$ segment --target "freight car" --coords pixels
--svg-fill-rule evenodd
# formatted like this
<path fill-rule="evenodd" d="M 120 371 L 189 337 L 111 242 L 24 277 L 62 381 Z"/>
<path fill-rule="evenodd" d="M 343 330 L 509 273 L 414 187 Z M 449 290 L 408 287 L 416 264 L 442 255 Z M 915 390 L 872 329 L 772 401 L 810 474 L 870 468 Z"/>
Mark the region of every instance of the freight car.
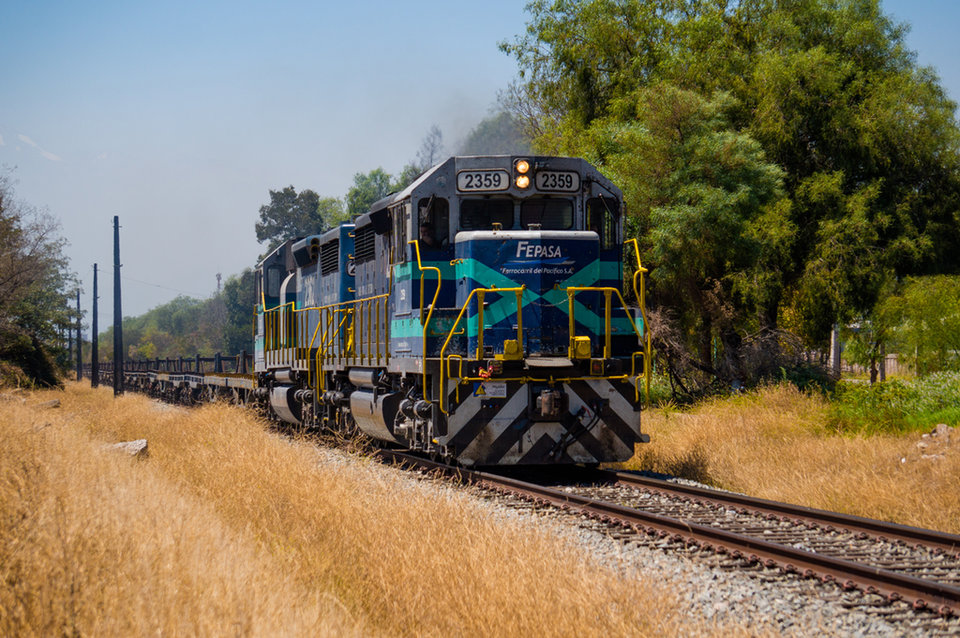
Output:
<path fill-rule="evenodd" d="M 583 159 L 559 157 L 474 156 L 452 157 L 428 170 L 406 188 L 375 203 L 367 213 L 326 233 L 286 241 L 258 264 L 253 386 L 279 420 L 349 433 L 359 431 L 379 441 L 429 453 L 468 465 L 596 463 L 626 460 L 638 442 L 649 440 L 639 429 L 643 387 L 649 380 L 649 341 L 644 314 L 643 274 L 636 242 L 622 242 L 622 194 L 606 177 Z M 629 307 L 622 291 L 631 294 L 637 307 Z"/>

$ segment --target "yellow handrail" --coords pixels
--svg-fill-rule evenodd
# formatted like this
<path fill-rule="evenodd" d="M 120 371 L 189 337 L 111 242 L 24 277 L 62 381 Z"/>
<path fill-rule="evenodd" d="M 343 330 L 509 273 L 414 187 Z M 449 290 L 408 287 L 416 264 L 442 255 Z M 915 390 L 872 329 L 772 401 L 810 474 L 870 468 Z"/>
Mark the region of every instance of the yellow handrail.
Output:
<path fill-rule="evenodd" d="M 313 346 L 314 342 L 322 324 L 322 313 L 318 312 L 317 323 L 312 335 L 308 348 L 308 352 L 313 350 Z M 311 380 L 311 373 L 308 365 L 308 372 L 307 383 L 308 387 L 313 387 Z M 320 379 L 322 376 L 318 368 L 317 375 L 318 378 L 317 387 L 318 392 L 321 388 L 321 384 Z M 323 338 L 321 336 L 321 343 Z M 318 353 L 319 355 L 319 348 Z"/>
<path fill-rule="evenodd" d="M 439 406 L 442 413 L 449 414 L 444 407 L 445 387 L 445 378 L 444 353 L 456 331 L 458 325 L 467 309 L 473 296 L 477 295 L 479 307 L 478 312 L 478 346 L 478 360 L 482 350 L 482 336 L 484 329 L 483 322 L 482 301 L 484 293 L 491 292 L 501 293 L 510 292 L 517 292 L 517 312 L 519 317 L 522 311 L 522 295 L 526 285 L 518 287 L 504 288 L 476 288 L 471 290 L 449 332 L 440 352 L 440 395 Z M 522 349 L 522 323 L 518 322 L 518 343 Z M 450 355 L 449 359 L 460 355 Z M 461 372 L 462 370 L 462 357 L 461 359 Z"/>
<path fill-rule="evenodd" d="M 344 319 L 338 324 L 337 328 L 343 325 L 347 315 L 353 314 L 355 318 L 357 314 L 362 314 L 362 305 L 359 310 L 352 308 L 347 308 L 347 306 L 353 306 L 374 300 L 389 298 L 390 292 L 365 298 L 345 301 L 314 307 L 302 309 L 302 311 L 313 310 L 324 312 L 332 310 L 336 313 L 345 313 Z M 329 339 L 321 339 L 321 346 L 331 345 L 336 331 L 330 331 L 330 335 Z M 320 351 L 316 360 L 319 362 Z"/>
<path fill-rule="evenodd" d="M 407 244 L 413 244 L 415 251 L 418 269 L 420 270 L 420 292 L 419 296 L 420 310 L 420 319 L 422 326 L 422 359 L 421 363 L 423 367 L 422 380 L 422 389 L 423 399 L 429 402 L 427 390 L 426 376 L 427 364 L 426 366 L 427 335 L 428 325 L 433 313 L 440 290 L 442 276 L 439 268 L 431 266 L 423 267 L 422 265 L 418 240 L 409 240 Z M 437 274 L 437 285 L 425 322 L 423 316 L 424 282 L 424 270 L 434 270 Z M 444 392 L 441 384 L 441 404 Z"/>
<path fill-rule="evenodd" d="M 308 347 L 309 351 L 313 351 L 313 346 L 319 332 L 320 340 L 315 357 L 315 366 L 317 370 L 317 382 L 315 387 L 311 382 L 310 370 L 308 368 L 308 387 L 314 387 L 318 392 L 324 389 L 322 370 L 322 363 L 326 358 L 326 348 L 332 344 L 334 339 L 351 313 L 349 309 L 334 308 L 332 313 L 328 312 L 329 308 L 322 308 L 318 307 L 313 309 L 318 311 L 317 325 L 314 331 Z M 341 313 L 345 316 L 339 323 L 335 322 L 337 313 Z M 336 324 L 336 330 L 331 329 L 332 324 Z"/>
<path fill-rule="evenodd" d="M 446 373 L 449 378 L 453 378 L 449 371 L 450 361 L 455 358 L 459 361 L 459 366 L 457 378 L 461 380 L 463 373 L 463 355 L 452 354 L 447 357 L 447 368 Z M 456 386 L 456 400 L 458 404 L 460 403 L 459 392 L 460 382 Z M 442 388 L 442 394 L 446 393 Z M 443 362 L 441 358 L 441 366 Z"/>
<path fill-rule="evenodd" d="M 264 350 L 281 350 L 286 345 L 280 338 L 285 326 L 288 332 L 292 332 L 289 325 L 284 326 L 281 320 L 280 314 L 286 306 L 291 306 L 291 311 L 295 313 L 299 311 L 295 306 L 295 302 L 287 302 L 264 311 Z"/>
<path fill-rule="evenodd" d="M 610 316 L 611 311 L 610 296 L 614 293 L 617 295 L 621 302 L 625 314 L 639 339 L 643 337 L 632 318 L 627 310 L 627 305 L 621 293 L 617 288 L 609 287 L 581 286 L 572 286 L 565 289 L 568 295 L 569 311 L 571 326 L 570 338 L 574 338 L 573 302 L 572 300 L 576 292 L 592 291 L 593 292 L 604 292 L 607 297 L 607 301 L 605 305 L 605 324 L 608 328 L 609 334 Z M 609 344 L 605 344 L 605 349 L 609 349 Z"/>
<path fill-rule="evenodd" d="M 359 358 L 363 335 L 357 335 L 358 322 L 362 331 L 364 321 L 362 315 L 365 303 L 368 309 L 368 322 L 372 311 L 371 302 L 375 302 L 379 305 L 381 299 L 388 299 L 392 293 L 393 277 L 393 271 L 391 267 L 389 274 L 388 289 L 386 293 L 363 298 L 350 300 L 309 308 L 302 310 L 315 310 L 319 312 L 318 325 L 322 322 L 322 316 L 326 310 L 334 312 L 327 320 L 328 328 L 324 330 L 315 358 L 315 364 L 318 371 L 318 390 L 324 387 L 322 371 L 322 363 L 321 359 L 325 358 L 326 348 L 331 346 L 339 334 L 341 329 L 349 318 L 353 317 L 354 345 L 354 352 L 355 358 Z M 376 323 L 377 341 L 376 346 L 377 360 L 379 361 L 381 344 L 379 322 Z M 389 346 L 385 345 L 383 355 L 389 358 Z M 335 318 L 337 313 L 342 313 L 344 318 L 337 322 Z M 369 344 L 370 335 L 367 335 L 367 355 L 370 351 Z M 341 344 L 341 357 L 348 344 Z M 387 325 L 384 331 L 384 338 L 390 333 Z M 383 303 L 384 308 L 388 308 L 388 303 Z M 336 328 L 331 327 L 336 323 Z"/>
<path fill-rule="evenodd" d="M 646 310 L 645 299 L 645 289 L 644 274 L 650 271 L 642 266 L 638 242 L 635 237 L 626 243 L 632 243 L 637 263 L 637 269 L 634 273 L 632 279 L 633 290 L 637 298 L 644 325 L 644 361 L 645 395 L 648 406 L 649 405 L 650 383 L 650 363 L 652 348 L 651 338 Z M 637 279 L 638 275 L 640 279 L 640 287 L 638 291 L 637 287 Z"/>
<path fill-rule="evenodd" d="M 580 287 L 572 286 L 565 289 L 568 295 L 569 333 L 570 342 L 572 345 L 575 335 L 574 302 L 574 297 L 577 292 L 589 291 L 594 292 L 603 292 L 605 296 L 605 333 L 604 358 L 609 358 L 611 354 L 611 308 L 612 294 L 616 294 L 620 301 L 621 306 L 637 337 L 642 340 L 646 336 L 649 340 L 649 332 L 645 324 L 645 335 L 641 334 L 634 321 L 627 309 L 627 305 L 619 289 L 610 287 L 584 286 Z M 648 349 L 643 352 L 644 360 L 644 373 L 649 387 Z M 636 376 L 635 353 L 631 358 L 631 376 Z M 646 397 L 649 404 L 649 389 Z"/>
<path fill-rule="evenodd" d="M 388 298 L 391 292 L 379 295 L 318 306 L 303 308 L 295 308 L 295 302 L 288 302 L 264 311 L 264 350 L 277 350 L 288 344 L 281 342 L 280 333 L 283 326 L 279 313 L 285 306 L 293 306 L 294 319 L 288 323 L 294 325 L 308 325 L 305 313 L 315 310 L 318 314 L 318 321 L 307 347 L 312 350 L 319 331 L 321 336 L 315 359 L 318 370 L 318 378 L 322 378 L 319 369 L 327 347 L 331 345 L 339 329 L 354 311 L 346 307 L 367 302 Z M 333 311 L 332 315 L 326 316 L 327 324 L 335 323 L 336 313 L 344 313 L 344 318 L 337 325 L 336 330 L 324 325 L 324 319 L 327 311 Z M 297 349 L 305 339 L 305 331 L 298 330 L 296 340 L 292 347 Z M 379 358 L 380 346 L 378 324 L 377 329 L 377 353 Z M 368 321 L 372 310 L 368 302 Z M 322 388 L 323 384 L 319 382 L 317 387 Z M 308 371 L 308 385 L 311 378 Z M 370 337 L 368 334 L 368 354 Z"/>

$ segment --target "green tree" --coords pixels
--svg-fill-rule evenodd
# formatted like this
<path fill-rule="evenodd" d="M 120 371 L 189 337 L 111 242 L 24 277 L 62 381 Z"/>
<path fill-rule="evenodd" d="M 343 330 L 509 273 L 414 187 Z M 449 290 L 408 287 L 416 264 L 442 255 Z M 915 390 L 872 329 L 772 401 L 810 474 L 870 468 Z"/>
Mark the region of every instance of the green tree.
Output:
<path fill-rule="evenodd" d="M 292 185 L 277 191 L 269 190 L 270 202 L 259 209 L 260 220 L 255 226 L 257 239 L 261 243 L 268 242 L 268 253 L 286 240 L 296 237 L 320 233 L 330 228 L 331 218 L 340 213 L 336 208 L 336 200 L 321 200 L 317 193 L 309 189 L 305 189 L 298 193 Z"/>
<path fill-rule="evenodd" d="M 56 361 L 69 366 L 60 339 L 62 333 L 75 327 L 77 317 L 70 304 L 77 287 L 76 276 L 69 271 L 63 252 L 66 242 L 59 234 L 59 223 L 52 217 L 15 198 L 9 175 L 0 175 L 0 362 L 7 362 L 12 368 L 3 367 L 4 377 L 14 377 L 16 381 L 46 385 L 60 384 Z"/>
<path fill-rule="evenodd" d="M 318 205 L 318 213 L 323 222 L 323 231 L 336 227 L 342 223 L 350 220 L 350 216 L 345 207 L 342 199 L 331 197 L 320 198 Z"/>
<path fill-rule="evenodd" d="M 222 295 L 227 315 L 227 323 L 224 331 L 221 351 L 232 355 L 239 354 L 242 350 L 253 353 L 253 336 L 254 306 L 258 302 L 255 298 L 255 275 L 253 270 L 248 268 L 239 275 L 229 277 L 225 283 Z"/>
<path fill-rule="evenodd" d="M 695 335 L 699 369 L 741 381 L 753 374 L 741 365 L 740 342 L 745 316 L 757 315 L 782 283 L 776 275 L 788 255 L 795 233 L 781 204 L 783 171 L 766 160 L 759 144 L 747 134 L 731 130 L 728 114 L 737 104 L 728 94 L 718 93 L 709 100 L 667 84 L 638 89 L 617 104 L 618 111 L 593 122 L 579 141 L 581 153 L 602 165 L 640 211 L 631 220 L 632 229 L 643 239 L 647 259 L 658 266 L 651 290 L 661 304 L 674 308 L 681 332 Z M 712 337 L 716 336 L 723 342 L 725 358 L 714 362 Z"/>
<path fill-rule="evenodd" d="M 415 181 L 426 170 L 414 163 L 407 163 L 403 168 L 390 187 L 390 192 L 397 192 L 402 190 Z"/>
<path fill-rule="evenodd" d="M 249 267 L 240 274 L 228 277 L 221 293 L 205 300 L 180 296 L 137 317 L 123 317 L 123 329 L 126 358 L 137 359 L 192 357 L 197 354 L 207 358 L 219 352 L 226 356 L 234 356 L 245 350 L 250 354 L 253 350 L 253 323 L 255 300 L 255 273 Z M 101 359 L 108 362 L 112 357 L 112 326 L 99 335 Z"/>
<path fill-rule="evenodd" d="M 349 217 L 354 218 L 369 211 L 371 205 L 391 193 L 391 176 L 380 167 L 367 173 L 358 173 L 354 175 L 354 183 L 348 191 L 346 198 L 346 206 Z"/>
<path fill-rule="evenodd" d="M 843 354 L 844 359 L 869 370 L 871 385 L 877 382 L 881 361 L 886 355 L 888 347 L 893 344 L 896 324 L 903 321 L 897 304 L 891 304 L 892 296 L 895 287 L 894 283 L 888 280 L 883 286 L 884 300 L 868 313 L 841 327 L 840 336 L 844 345 Z"/>
<path fill-rule="evenodd" d="M 946 370 L 960 370 L 960 276 L 941 276 L 906 278 L 899 294 L 889 296 L 879 307 L 879 312 L 892 327 L 893 346 L 906 362 L 910 363 L 916 372 L 921 375 Z"/>
<path fill-rule="evenodd" d="M 656 260 L 678 256 L 658 250 L 654 220 L 666 233 L 679 230 L 655 214 L 667 183 L 699 178 L 697 171 L 654 161 L 640 132 L 662 130 L 661 139 L 669 139 L 656 110 L 630 108 L 644 91 L 675 87 L 713 101 L 719 90 L 730 97 L 724 124 L 728 138 L 758 142 L 765 161 L 782 169 L 782 199 L 758 200 L 744 231 L 772 242 L 736 242 L 736 260 L 723 266 L 734 292 L 732 311 L 742 334 L 788 327 L 814 343 L 824 343 L 833 323 L 868 314 L 877 302 L 884 281 L 891 276 L 954 271 L 960 267 L 960 148 L 954 107 L 931 69 L 920 67 L 904 43 L 905 28 L 881 13 L 879 0 L 749 0 L 710 3 L 697 0 L 594 0 L 579 2 L 537 0 L 528 5 L 530 19 L 526 34 L 502 47 L 520 63 L 521 81 L 511 88 L 509 103 L 540 152 L 586 154 L 604 170 L 631 162 L 621 146 L 606 147 L 617 127 L 640 144 L 631 174 L 621 168 L 632 224 L 644 247 L 644 258 L 655 266 L 651 274 L 653 304 L 666 302 L 677 266 Z M 710 233 L 689 248 L 696 264 L 700 253 L 716 257 L 718 234 Z M 670 144 L 690 145 L 678 128 Z M 697 287 L 710 289 L 705 277 Z"/>

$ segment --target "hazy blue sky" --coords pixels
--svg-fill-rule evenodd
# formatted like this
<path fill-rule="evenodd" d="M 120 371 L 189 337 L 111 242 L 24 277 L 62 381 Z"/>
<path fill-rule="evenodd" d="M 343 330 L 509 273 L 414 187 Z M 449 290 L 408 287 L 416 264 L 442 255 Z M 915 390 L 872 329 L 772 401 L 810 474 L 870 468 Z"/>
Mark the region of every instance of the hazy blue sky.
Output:
<path fill-rule="evenodd" d="M 394 173 L 413 157 L 422 138 L 434 122 L 442 128 L 448 152 L 487 111 L 515 74 L 515 62 L 498 50 L 497 43 L 523 32 L 526 18 L 522 1 L 302 2 L 66 2 L 2 0 L 0 12 L 0 166 L 14 169 L 16 196 L 57 216 L 70 243 L 68 255 L 84 283 L 83 306 L 89 310 L 93 262 L 100 263 L 101 327 L 112 322 L 112 216 L 121 216 L 124 314 L 135 316 L 182 293 L 204 298 L 215 290 L 217 271 L 227 276 L 253 264 L 261 249 L 252 229 L 271 187 L 312 188 L 324 196 L 343 196 L 355 173 L 381 167 Z M 885 10 L 913 26 L 907 41 L 922 64 L 936 67 L 952 99 L 960 99 L 960 41 L 954 32 L 960 21 L 960 3 L 946 0 L 884 0 Z"/>

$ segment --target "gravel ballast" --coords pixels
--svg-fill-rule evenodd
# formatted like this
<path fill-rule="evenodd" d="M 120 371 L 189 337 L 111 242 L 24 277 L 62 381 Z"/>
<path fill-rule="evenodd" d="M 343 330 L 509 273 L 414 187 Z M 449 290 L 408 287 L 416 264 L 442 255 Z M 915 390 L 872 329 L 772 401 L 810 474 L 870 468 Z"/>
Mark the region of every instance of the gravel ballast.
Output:
<path fill-rule="evenodd" d="M 916 612 L 905 602 L 890 604 L 880 597 L 845 591 L 835 585 L 789 575 L 758 565 L 746 565 L 731 558 L 685 547 L 673 541 L 616 532 L 597 521 L 550 507 L 536 506 L 517 498 L 474 487 L 458 486 L 449 481 L 385 466 L 376 468 L 389 480 L 415 482 L 422 490 L 437 490 L 439 495 L 453 490 L 471 496 L 495 519 L 536 526 L 539 531 L 547 531 L 586 554 L 588 558 L 629 578 L 645 581 L 654 580 L 671 590 L 684 607 L 683 614 L 712 623 L 745 627 L 750 633 L 781 633 L 788 636 L 810 636 L 820 634 L 834 636 L 960 636 L 960 619 L 940 617 L 930 612 Z M 323 465 L 370 463 L 368 459 L 337 450 L 320 448 Z"/>

